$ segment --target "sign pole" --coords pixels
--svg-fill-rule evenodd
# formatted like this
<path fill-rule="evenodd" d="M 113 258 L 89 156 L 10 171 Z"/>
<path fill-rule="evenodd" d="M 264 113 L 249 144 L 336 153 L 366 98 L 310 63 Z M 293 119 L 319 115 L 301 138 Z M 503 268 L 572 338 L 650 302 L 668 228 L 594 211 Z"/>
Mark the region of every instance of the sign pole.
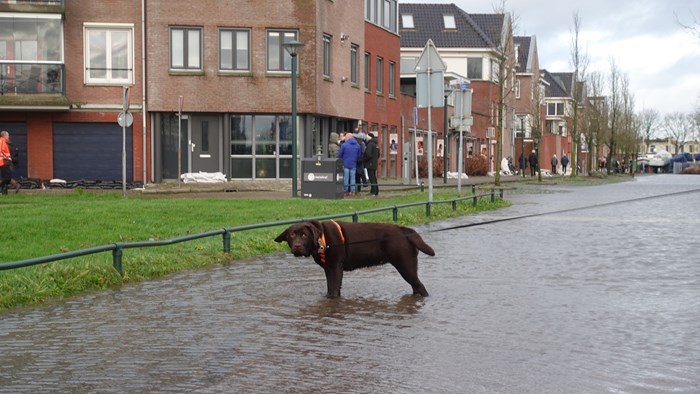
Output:
<path fill-rule="evenodd" d="M 122 123 L 122 192 L 124 197 L 126 197 L 126 122 L 126 118 Z M 124 85 L 123 90 L 123 111 L 125 115 L 128 111 L 129 103 L 129 87 Z"/>
<path fill-rule="evenodd" d="M 178 100 L 178 148 L 177 152 L 178 152 L 177 156 L 178 160 L 177 159 L 178 172 L 177 170 L 178 176 L 178 188 L 181 184 L 181 154 L 182 156 L 181 147 L 181 135 L 182 131 L 181 128 L 182 122 L 181 124 L 182 118 L 182 101 L 183 97 L 179 95 Z"/>

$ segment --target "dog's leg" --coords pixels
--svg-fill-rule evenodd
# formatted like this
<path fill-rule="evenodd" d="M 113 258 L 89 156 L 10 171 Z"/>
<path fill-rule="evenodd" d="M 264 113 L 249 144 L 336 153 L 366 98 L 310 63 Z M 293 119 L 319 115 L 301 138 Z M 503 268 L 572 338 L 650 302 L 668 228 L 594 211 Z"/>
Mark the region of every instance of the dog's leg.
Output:
<path fill-rule="evenodd" d="M 422 283 L 419 279 L 417 273 L 417 260 L 415 260 L 411 263 L 405 264 L 396 264 L 392 263 L 397 270 L 406 282 L 411 285 L 414 295 L 419 295 L 425 297 L 430 296 Z"/>
<path fill-rule="evenodd" d="M 342 284 L 343 272 L 342 265 L 333 265 L 327 266 L 324 269 L 327 281 L 327 298 L 336 298 L 340 297 L 340 292 Z"/>

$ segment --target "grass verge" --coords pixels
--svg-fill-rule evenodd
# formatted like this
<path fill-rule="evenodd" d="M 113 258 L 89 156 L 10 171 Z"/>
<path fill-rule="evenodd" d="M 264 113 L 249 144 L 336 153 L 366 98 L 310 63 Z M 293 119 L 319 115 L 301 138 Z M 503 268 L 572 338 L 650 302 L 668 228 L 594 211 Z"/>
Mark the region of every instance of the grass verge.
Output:
<path fill-rule="evenodd" d="M 161 240 L 227 227 L 353 212 L 414 202 L 426 202 L 426 193 L 410 192 L 385 198 L 343 200 L 269 199 L 190 199 L 122 197 L 117 193 L 77 192 L 59 195 L 4 195 L 0 206 L 6 231 L 0 245 L 0 262 L 9 262 L 45 256 L 118 242 Z M 113 269 L 111 253 L 107 252 L 29 267 L 0 271 L 0 312 L 16 307 L 64 298 L 92 290 L 106 289 L 126 283 L 158 278 L 171 273 L 219 264 L 227 264 L 235 260 L 283 250 L 284 246 L 274 242 L 273 238 L 282 231 L 283 226 L 235 233 L 232 238 L 230 254 L 223 253 L 222 237 L 212 237 L 166 246 L 126 249 L 123 256 L 123 276 Z M 508 201 L 481 198 L 475 207 L 470 200 L 459 202 L 455 211 L 450 204 L 436 204 L 431 207 L 431 216 L 426 218 L 424 206 L 399 209 L 398 224 L 411 225 L 495 209 L 509 205 Z M 392 222 L 392 211 L 361 215 L 360 222 Z M 434 201 L 454 199 L 456 193 L 434 193 Z"/>

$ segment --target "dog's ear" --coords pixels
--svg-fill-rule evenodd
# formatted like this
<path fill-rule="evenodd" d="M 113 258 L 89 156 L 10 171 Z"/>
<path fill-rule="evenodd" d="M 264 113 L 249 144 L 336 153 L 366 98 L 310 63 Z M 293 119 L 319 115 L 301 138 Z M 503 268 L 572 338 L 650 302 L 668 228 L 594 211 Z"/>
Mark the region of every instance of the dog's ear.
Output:
<path fill-rule="evenodd" d="M 306 228 L 310 231 L 314 245 L 317 249 L 319 246 L 319 238 L 321 237 L 322 231 L 322 226 L 320 222 L 316 221 L 311 221 L 305 223 Z"/>
<path fill-rule="evenodd" d="M 287 228 L 279 235 L 274 239 L 274 241 L 279 243 L 288 241 L 288 236 L 289 228 Z"/>

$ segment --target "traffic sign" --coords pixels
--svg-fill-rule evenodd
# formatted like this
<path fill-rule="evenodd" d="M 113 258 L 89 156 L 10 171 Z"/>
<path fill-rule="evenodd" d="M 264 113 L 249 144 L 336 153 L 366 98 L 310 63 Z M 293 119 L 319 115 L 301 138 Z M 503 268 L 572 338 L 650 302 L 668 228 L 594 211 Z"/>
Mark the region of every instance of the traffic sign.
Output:
<path fill-rule="evenodd" d="M 130 127 L 133 123 L 133 115 L 129 112 L 127 112 L 121 111 L 118 116 L 117 118 L 117 122 L 119 126 L 124 127 Z"/>

